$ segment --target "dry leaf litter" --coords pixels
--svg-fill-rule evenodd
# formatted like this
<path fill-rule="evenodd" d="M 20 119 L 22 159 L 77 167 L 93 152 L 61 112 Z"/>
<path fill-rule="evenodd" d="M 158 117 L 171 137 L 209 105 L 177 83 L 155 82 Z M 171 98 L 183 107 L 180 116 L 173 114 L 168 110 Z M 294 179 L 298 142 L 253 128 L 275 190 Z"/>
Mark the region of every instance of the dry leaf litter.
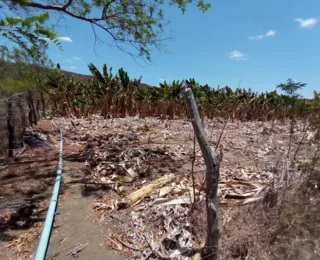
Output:
<path fill-rule="evenodd" d="M 196 182 L 193 187 L 190 171 L 193 151 L 193 130 L 191 124 L 186 120 L 177 120 L 165 122 L 152 118 L 144 119 L 132 118 L 105 120 L 98 116 L 93 116 L 88 119 L 76 119 L 72 121 L 61 118 L 58 123 L 63 126 L 68 142 L 87 145 L 81 154 L 76 154 L 74 158 L 83 161 L 88 168 L 90 173 L 88 177 L 93 181 L 107 184 L 118 193 L 117 197 L 96 201 L 94 209 L 102 214 L 104 219 L 109 215 L 116 219 L 121 219 L 121 214 L 126 214 L 130 220 L 123 232 L 113 233 L 107 239 L 107 246 L 135 259 L 157 258 L 170 259 L 188 259 L 200 245 L 204 241 L 198 241 L 192 233 L 189 221 L 190 209 L 195 197 L 200 201 L 205 199 L 205 187 L 201 185 L 204 174 L 204 164 L 199 147 L 196 148 L 195 173 Z M 270 122 L 261 123 L 257 122 L 232 122 L 228 123 L 219 144 L 216 144 L 224 125 L 216 121 L 206 121 L 205 130 L 213 149 L 217 148 L 221 161 L 219 189 L 220 205 L 235 205 L 253 203 L 262 199 L 270 188 L 273 181 L 277 176 L 273 170 L 279 158 L 283 157 L 287 150 L 289 137 L 289 125 L 277 123 L 272 126 Z M 292 150 L 296 149 L 303 129 L 301 125 L 297 124 L 293 138 Z M 313 133 L 308 131 L 307 137 L 303 144 L 307 145 L 307 141 L 312 137 Z"/>

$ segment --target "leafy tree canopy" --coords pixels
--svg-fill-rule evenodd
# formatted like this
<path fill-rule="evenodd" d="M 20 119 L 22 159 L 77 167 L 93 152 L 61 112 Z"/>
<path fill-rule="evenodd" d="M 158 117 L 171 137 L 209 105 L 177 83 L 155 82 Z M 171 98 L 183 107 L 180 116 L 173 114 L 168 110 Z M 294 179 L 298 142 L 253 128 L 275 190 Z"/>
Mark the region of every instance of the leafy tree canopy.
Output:
<path fill-rule="evenodd" d="M 277 88 L 279 88 L 288 95 L 291 96 L 297 96 L 297 94 L 296 92 L 301 89 L 307 85 L 307 83 L 297 82 L 289 78 L 286 83 L 282 83 L 278 85 L 277 84 Z"/>
<path fill-rule="evenodd" d="M 48 39 L 60 46 L 53 24 L 49 19 L 51 12 L 57 12 L 88 23 L 92 26 L 96 41 L 98 38 L 98 32 L 106 33 L 110 36 L 114 44 L 121 50 L 133 55 L 133 52 L 125 50 L 125 46 L 131 46 L 140 57 L 150 60 L 150 53 L 153 48 L 159 48 L 164 47 L 162 43 L 165 39 L 162 34 L 167 22 L 164 17 L 163 7 L 167 4 L 177 6 L 184 14 L 189 4 L 196 4 L 200 11 L 205 12 L 212 6 L 204 0 L 170 0 L 166 1 L 162 0 L 50 0 L 44 1 L 38 0 L 0 0 L 1 15 L 0 16 L 0 32 L 2 36 L 16 43 L 22 48 L 29 51 L 31 45 L 37 48 Z"/>

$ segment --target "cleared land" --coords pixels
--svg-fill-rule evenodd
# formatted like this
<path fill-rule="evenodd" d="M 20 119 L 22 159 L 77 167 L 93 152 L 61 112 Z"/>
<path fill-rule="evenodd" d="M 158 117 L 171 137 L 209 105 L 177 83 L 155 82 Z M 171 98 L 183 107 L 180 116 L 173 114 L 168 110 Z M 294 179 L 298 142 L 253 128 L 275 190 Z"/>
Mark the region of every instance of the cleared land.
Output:
<path fill-rule="evenodd" d="M 130 259 L 155 258 L 188 259 L 206 238 L 206 221 L 203 186 L 204 165 L 198 146 L 193 157 L 193 128 L 188 120 L 160 120 L 152 118 L 143 119 L 131 118 L 105 120 L 94 115 L 91 118 L 70 120 L 62 117 L 56 120 L 64 132 L 64 177 L 57 215 L 48 254 L 49 259 L 70 259 L 75 248 L 81 244 L 86 246 L 76 255 L 81 259 L 118 259 L 121 255 Z M 296 164 L 286 159 L 289 145 L 289 124 L 277 122 L 228 122 L 218 145 L 217 143 L 225 122 L 205 120 L 205 129 L 213 148 L 217 148 L 221 157 L 220 184 L 220 213 L 221 237 L 220 241 L 221 259 L 317 259 L 320 255 L 319 243 L 320 221 L 319 189 L 314 187 L 318 183 L 316 178 L 312 178 L 310 186 L 301 186 L 307 174 L 299 169 L 299 159 Z M 6 252 L 3 259 L 23 259 L 32 255 L 36 247 L 50 197 L 55 175 L 58 147 L 58 135 L 53 131 L 50 121 L 41 121 L 37 130 L 46 135 L 51 148 L 28 149 L 13 160 L 6 161 L 0 175 L 1 252 Z M 124 197 L 165 176 L 170 180 L 138 198 L 135 205 L 129 207 Z M 298 158 L 311 158 L 317 148 L 307 141 L 315 134 L 308 131 L 298 154 Z M 294 130 L 290 155 L 294 154 L 304 133 L 304 125 L 298 121 Z M 200 201 L 191 207 L 194 189 Z M 193 189 L 191 170 L 193 158 L 195 184 Z M 118 255 L 109 251 L 117 251 Z"/>

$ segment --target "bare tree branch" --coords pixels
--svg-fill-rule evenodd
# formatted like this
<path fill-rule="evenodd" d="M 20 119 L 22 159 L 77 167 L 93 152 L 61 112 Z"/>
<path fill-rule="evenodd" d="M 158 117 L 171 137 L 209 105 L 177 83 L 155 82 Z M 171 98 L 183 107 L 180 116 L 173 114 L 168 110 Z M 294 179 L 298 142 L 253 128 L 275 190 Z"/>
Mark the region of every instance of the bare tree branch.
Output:
<path fill-rule="evenodd" d="M 192 90 L 189 88 L 187 88 L 183 91 L 185 96 L 190 118 L 194 129 L 194 132 L 202 152 L 206 167 L 206 198 L 207 220 L 207 234 L 205 255 L 207 259 L 214 260 L 218 260 L 218 243 L 219 237 L 218 214 L 218 190 L 219 172 L 220 162 L 218 156 L 216 152 L 212 150 L 206 137 L 205 132 L 203 128 L 195 99 Z"/>

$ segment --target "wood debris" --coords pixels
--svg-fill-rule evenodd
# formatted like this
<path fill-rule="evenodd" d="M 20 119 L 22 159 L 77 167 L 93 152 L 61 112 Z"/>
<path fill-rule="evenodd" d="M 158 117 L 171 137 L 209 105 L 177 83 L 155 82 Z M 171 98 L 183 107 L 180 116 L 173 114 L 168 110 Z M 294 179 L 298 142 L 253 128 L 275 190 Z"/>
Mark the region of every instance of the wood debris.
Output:
<path fill-rule="evenodd" d="M 86 248 L 89 244 L 88 242 L 84 244 L 80 244 L 76 246 L 73 250 L 69 251 L 66 255 L 70 255 L 74 257 L 77 257 L 78 253 L 79 253 L 85 249 L 85 246 Z"/>
<path fill-rule="evenodd" d="M 152 193 L 155 189 L 159 188 L 176 179 L 176 177 L 174 174 L 170 174 L 162 177 L 149 184 L 138 190 L 132 193 L 121 200 L 117 202 L 117 208 L 120 209 L 126 208 L 131 206 L 135 204 L 139 201 L 146 195 Z"/>

